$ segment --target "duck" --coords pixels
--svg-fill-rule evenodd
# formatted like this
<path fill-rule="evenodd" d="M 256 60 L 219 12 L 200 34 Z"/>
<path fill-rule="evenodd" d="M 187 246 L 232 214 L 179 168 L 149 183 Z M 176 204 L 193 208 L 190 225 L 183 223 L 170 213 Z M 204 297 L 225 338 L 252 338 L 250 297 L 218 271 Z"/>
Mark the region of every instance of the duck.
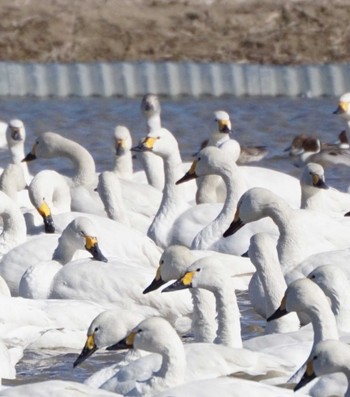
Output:
<path fill-rule="evenodd" d="M 300 181 L 301 187 L 301 208 L 306 209 L 320 211 L 325 213 L 329 213 L 333 215 L 343 216 L 349 212 L 350 204 L 350 194 L 329 187 L 325 182 L 324 169 L 320 164 L 311 162 L 306 164 L 303 170 Z"/>
<path fill-rule="evenodd" d="M 306 364 L 306 369 L 301 379 L 294 388 L 296 392 L 317 377 L 341 372 L 346 378 L 347 387 L 342 382 L 322 383 L 322 392 L 328 395 L 342 395 L 345 397 L 350 397 L 349 366 L 350 348 L 348 344 L 338 340 L 329 339 L 318 342 L 314 347 Z M 309 391 L 314 392 L 315 387 Z"/>
<path fill-rule="evenodd" d="M 201 204 L 194 207 L 188 210 L 182 215 L 177 218 L 174 224 L 172 234 L 172 243 L 185 245 L 193 249 L 201 249 L 212 250 L 237 255 L 242 255 L 248 250 L 250 236 L 260 230 L 264 230 L 277 234 L 277 230 L 270 220 L 261 222 L 253 225 L 248 229 L 233 238 L 227 239 L 222 238 L 222 234 L 230 223 L 231 214 L 235 211 L 238 201 L 241 196 L 248 188 L 247 184 L 239 169 L 231 158 L 231 151 L 221 148 L 210 146 L 201 150 L 190 169 L 183 178 L 177 181 L 178 184 L 194 179 L 198 176 L 213 174 L 219 175 L 225 182 L 227 193 L 224 205 L 219 203 Z"/>
<path fill-rule="evenodd" d="M 69 223 L 59 238 L 57 247 L 53 253 L 51 261 L 46 261 L 37 263 L 27 268 L 24 272 L 20 279 L 19 286 L 19 295 L 26 298 L 39 299 L 45 299 L 49 297 L 50 293 L 51 282 L 56 274 L 63 266 L 71 261 L 77 250 L 83 250 L 89 252 L 94 260 L 104 262 L 108 261 L 99 248 L 96 229 L 93 223 L 89 218 L 83 217 L 76 217 L 73 221 Z"/>
<path fill-rule="evenodd" d="M 288 368 L 288 364 L 280 359 L 264 354 L 242 349 L 236 349 L 221 345 L 201 343 L 191 343 L 183 345 L 178 335 L 168 321 L 160 317 L 151 317 L 144 320 L 138 325 L 133 330 L 126 338 L 107 348 L 110 350 L 132 348 L 145 350 L 155 354 L 148 355 L 132 362 L 128 366 L 124 367 L 100 387 L 100 388 L 118 392 L 119 389 L 123 394 L 136 395 L 154 395 L 155 393 L 191 380 L 208 379 L 226 375 L 241 371 L 252 374 L 265 373 L 269 370 L 276 369 L 283 372 Z M 140 370 L 140 365 L 144 369 L 141 374 L 135 371 Z"/>
<path fill-rule="evenodd" d="M 268 216 L 272 219 L 278 227 L 280 233 L 277 244 L 277 251 L 282 270 L 288 284 L 293 280 L 300 277 L 300 269 L 299 265 L 303 260 L 312 255 L 337 249 L 344 249 L 349 246 L 349 239 L 347 238 L 349 225 L 346 219 L 334 219 L 326 214 L 313 211 L 292 208 L 287 202 L 277 195 L 267 189 L 259 188 L 252 188 L 243 194 L 238 203 L 236 213 L 233 221 L 228 229 L 224 232 L 224 237 L 229 236 L 241 228 L 247 223 L 255 221 Z"/>
<path fill-rule="evenodd" d="M 350 151 L 348 145 L 345 141 L 347 137 L 344 138 L 343 130 L 339 135 L 339 143 L 335 143 L 331 144 L 327 143 L 322 143 L 319 138 L 302 134 L 297 136 L 293 139 L 291 147 L 288 148 L 290 156 L 294 157 L 293 164 L 297 167 L 303 167 L 307 162 L 312 162 L 320 164 L 324 167 L 328 167 L 336 165 L 341 165 L 350 166 Z"/>

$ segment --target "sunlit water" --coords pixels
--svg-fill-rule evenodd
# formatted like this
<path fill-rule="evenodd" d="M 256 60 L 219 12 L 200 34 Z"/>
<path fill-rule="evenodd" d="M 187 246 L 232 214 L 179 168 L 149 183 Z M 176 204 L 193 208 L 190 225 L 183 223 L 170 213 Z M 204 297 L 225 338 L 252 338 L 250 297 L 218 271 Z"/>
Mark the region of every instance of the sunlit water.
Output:
<path fill-rule="evenodd" d="M 219 99 L 199 98 L 162 99 L 162 114 L 164 126 L 173 132 L 177 138 L 183 159 L 189 161 L 201 143 L 215 127 L 213 111 L 218 110 L 225 110 L 230 114 L 235 138 L 243 145 L 266 145 L 269 151 L 267 158 L 262 161 L 261 165 L 283 171 L 299 177 L 301 170 L 294 167 L 284 150 L 288 146 L 295 135 L 301 133 L 318 135 L 323 141 L 331 142 L 335 141 L 339 132 L 345 128 L 344 121 L 332 114 L 337 104 L 337 98 L 308 99 L 304 98 L 246 98 L 224 97 Z M 112 136 L 114 127 L 118 124 L 126 125 L 130 129 L 135 143 L 146 134 L 145 123 L 140 113 L 140 98 L 134 99 L 115 98 L 109 99 L 92 98 L 88 99 L 73 98 L 61 99 L 11 98 L 0 98 L 0 119 L 7 121 L 17 117 L 24 121 L 27 132 L 26 148 L 29 152 L 36 135 L 44 131 L 55 131 L 78 142 L 88 149 L 96 161 L 97 170 L 101 171 L 111 168 L 113 163 Z M 103 352 L 97 353 L 86 361 L 80 368 L 72 369 L 72 365 L 79 351 L 59 351 L 27 351 L 23 359 L 17 366 L 18 376 L 14 382 L 3 382 L 7 384 L 25 383 L 46 379 L 70 379 L 82 381 L 95 371 L 114 362 L 115 356 L 111 353 Z M 242 330 L 244 340 L 261 333 L 264 323 L 252 310 L 246 293 L 240 293 L 238 298 L 242 316 Z M 345 190 L 350 183 L 346 166 L 326 170 L 327 184 Z M 68 168 L 69 164 L 61 160 L 39 160 L 30 164 L 33 173 L 45 167 L 51 167 L 57 170 Z M 3 149 L 0 153 L 0 161 L 6 161 L 7 155 Z"/>

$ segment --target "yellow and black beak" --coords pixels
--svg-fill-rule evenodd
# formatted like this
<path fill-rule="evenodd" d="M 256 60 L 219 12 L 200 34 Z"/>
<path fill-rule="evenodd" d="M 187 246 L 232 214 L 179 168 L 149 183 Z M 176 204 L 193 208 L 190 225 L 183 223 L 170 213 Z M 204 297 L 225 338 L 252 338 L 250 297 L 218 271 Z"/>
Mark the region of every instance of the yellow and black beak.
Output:
<path fill-rule="evenodd" d="M 92 254 L 93 258 L 96 260 L 104 262 L 108 262 L 108 260 L 102 253 L 98 245 L 97 237 L 85 236 L 85 249 Z"/>
<path fill-rule="evenodd" d="M 22 159 L 22 162 L 28 162 L 36 159 L 37 158 L 36 155 L 36 144 L 34 144 L 32 148 L 32 151 L 26 155 L 24 159 Z"/>
<path fill-rule="evenodd" d="M 198 177 L 195 171 L 196 171 L 197 160 L 194 160 L 191 166 L 189 171 L 180 179 L 176 182 L 176 185 L 180 184 L 187 181 L 194 179 Z"/>
<path fill-rule="evenodd" d="M 272 321 L 278 319 L 283 316 L 287 314 L 288 314 L 288 312 L 286 308 L 286 297 L 284 296 L 279 307 L 272 315 L 267 318 L 267 322 Z"/>
<path fill-rule="evenodd" d="M 136 146 L 132 148 L 131 147 L 131 151 L 139 152 L 152 151 L 155 143 L 159 138 L 150 137 L 146 137 Z"/>
<path fill-rule="evenodd" d="M 50 208 L 49 207 L 45 201 L 44 200 L 37 210 L 42 217 L 44 222 L 45 233 L 46 233 L 50 234 L 55 233 L 55 227 L 54 222 L 52 217 Z"/>
<path fill-rule="evenodd" d="M 231 133 L 231 124 L 229 120 L 218 120 L 218 128 L 220 133 Z"/>
<path fill-rule="evenodd" d="M 190 288 L 192 287 L 192 280 L 195 272 L 193 271 L 188 271 L 190 272 L 186 272 L 185 275 L 161 291 L 164 292 L 168 292 L 180 290 Z"/>
<path fill-rule="evenodd" d="M 79 365 L 95 352 L 97 349 L 97 347 L 95 343 L 94 334 L 88 336 L 85 344 L 80 354 L 73 364 L 73 366 L 74 368 Z"/>
<path fill-rule="evenodd" d="M 137 332 L 131 332 L 128 336 L 115 344 L 108 347 L 105 349 L 110 351 L 113 350 L 120 350 L 129 349 L 133 348 L 134 341 L 136 333 Z"/>
<path fill-rule="evenodd" d="M 152 282 L 151 283 L 143 292 L 143 294 L 146 294 L 155 290 L 159 288 L 166 283 L 161 277 L 160 270 L 160 266 L 157 270 L 156 275 Z"/>
<path fill-rule="evenodd" d="M 325 190 L 329 189 L 329 187 L 325 182 L 323 178 L 318 175 L 314 174 L 312 176 L 313 186 L 321 189 L 325 189 Z"/>
<path fill-rule="evenodd" d="M 313 363 L 311 359 L 307 364 L 306 370 L 304 374 L 299 382 L 294 388 L 293 390 L 296 391 L 303 387 L 307 384 L 314 379 L 315 379 L 316 375 L 313 369 Z"/>
<path fill-rule="evenodd" d="M 234 218 L 234 219 L 227 230 L 223 233 L 223 237 L 227 237 L 234 234 L 235 233 L 242 228 L 245 224 L 240 218 L 239 211 L 238 207 L 237 209 Z"/>
<path fill-rule="evenodd" d="M 349 104 L 346 102 L 339 102 L 337 109 L 332 113 L 335 114 L 342 114 L 347 112 L 348 110 Z"/>

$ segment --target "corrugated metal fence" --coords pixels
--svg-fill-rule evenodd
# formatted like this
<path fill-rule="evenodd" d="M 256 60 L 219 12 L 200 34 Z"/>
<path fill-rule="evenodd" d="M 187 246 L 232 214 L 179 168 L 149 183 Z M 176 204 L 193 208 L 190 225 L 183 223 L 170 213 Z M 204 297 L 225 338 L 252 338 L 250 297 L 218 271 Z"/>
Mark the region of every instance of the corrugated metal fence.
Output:
<path fill-rule="evenodd" d="M 177 63 L 169 62 L 129 62 L 107 63 L 45 64 L 0 62 L 0 95 L 23 96 L 30 95 L 42 97 L 49 96 L 117 96 L 132 97 L 151 92 L 159 95 L 176 96 L 182 95 L 199 96 L 204 95 L 219 96 L 227 94 L 238 96 L 246 95 L 251 96 L 262 95 L 275 96 L 279 95 L 315 97 L 325 95 L 333 95 L 338 96 L 350 90 L 350 64 L 330 65 L 282 66 L 235 64 L 200 63 L 188 62 Z"/>

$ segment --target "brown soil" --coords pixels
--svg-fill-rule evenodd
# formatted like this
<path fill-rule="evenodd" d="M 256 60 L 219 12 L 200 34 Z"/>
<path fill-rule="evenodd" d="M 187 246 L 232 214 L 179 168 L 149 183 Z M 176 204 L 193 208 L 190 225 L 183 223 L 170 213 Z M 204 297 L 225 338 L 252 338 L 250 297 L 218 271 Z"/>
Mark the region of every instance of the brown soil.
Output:
<path fill-rule="evenodd" d="M 167 60 L 180 61 L 184 60 L 226 62 L 243 62 L 285 64 L 350 62 L 350 0 L 173 0 L 0 0 L 0 60 L 53 62 L 90 61 L 133 61 L 144 60 L 161 61 Z"/>

